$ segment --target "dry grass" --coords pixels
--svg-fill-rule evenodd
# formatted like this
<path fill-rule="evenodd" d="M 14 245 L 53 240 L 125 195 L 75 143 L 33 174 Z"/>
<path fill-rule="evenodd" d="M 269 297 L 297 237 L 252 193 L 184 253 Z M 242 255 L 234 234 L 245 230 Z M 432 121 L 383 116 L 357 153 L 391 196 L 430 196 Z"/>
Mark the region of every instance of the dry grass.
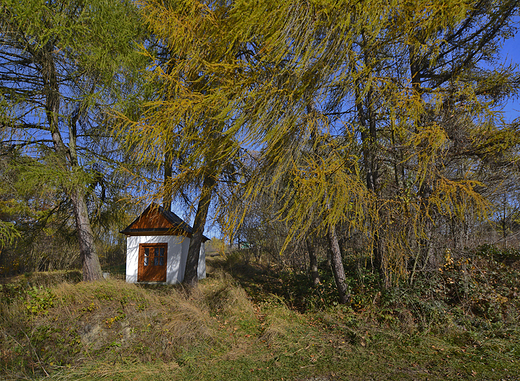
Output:
<path fill-rule="evenodd" d="M 69 282 L 78 283 L 82 278 L 82 272 L 79 270 L 58 270 L 54 271 L 35 272 L 18 275 L 10 277 L 0 277 L 0 284 L 12 284 L 21 283 L 40 286 L 47 286 L 54 285 L 61 282 Z"/>
<path fill-rule="evenodd" d="M 56 367 L 78 366 L 101 356 L 103 360 L 115 363 L 131 361 L 140 363 L 160 361 L 166 363 L 174 362 L 185 352 L 195 348 L 201 351 L 218 348 L 227 338 L 219 333 L 219 322 L 209 314 L 212 309 L 206 302 L 211 299 L 202 291 L 189 295 L 180 288 L 168 287 L 158 292 L 114 279 L 103 282 L 85 283 L 61 283 L 48 289 L 36 289 L 22 298 L 16 299 L 1 308 L 3 361 L 5 367 L 19 368 L 22 374 L 28 370 L 41 375 Z M 46 304 L 41 308 L 35 308 L 40 304 Z"/>
<path fill-rule="evenodd" d="M 500 330 L 486 331 L 494 334 L 465 331 L 454 324 L 442 333 L 420 333 L 415 329 L 413 317 L 407 309 L 391 316 L 374 310 L 355 313 L 350 308 L 338 307 L 303 314 L 287 307 L 283 298 L 266 294 L 263 299 L 254 303 L 233 277 L 223 272 L 217 272 L 190 293 L 180 286 L 140 286 L 113 279 L 103 282 L 75 284 L 64 282 L 45 288 L 13 289 L 4 294 L 5 303 L 0 304 L 0 379 L 107 380 L 221 380 L 348 380 L 485 379 L 514 379 L 519 377 L 520 331 L 514 326 Z"/>

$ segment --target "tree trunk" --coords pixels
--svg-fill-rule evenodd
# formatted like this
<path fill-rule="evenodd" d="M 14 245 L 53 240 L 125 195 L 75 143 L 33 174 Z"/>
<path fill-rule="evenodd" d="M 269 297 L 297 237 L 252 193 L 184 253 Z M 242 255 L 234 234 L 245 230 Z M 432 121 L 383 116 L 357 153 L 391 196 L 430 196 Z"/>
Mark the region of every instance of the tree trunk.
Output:
<path fill-rule="evenodd" d="M 89 219 L 85 197 L 80 188 L 72 190 L 71 198 L 73 205 L 78 233 L 78 237 L 83 270 L 83 281 L 93 281 L 103 279 L 99 259 L 95 247 L 94 238 Z"/>
<path fill-rule="evenodd" d="M 172 194 L 170 190 L 170 185 L 168 184 L 171 179 L 173 171 L 172 170 L 173 163 L 173 159 L 171 151 L 167 149 L 165 154 L 164 165 L 164 182 L 163 182 L 165 190 L 163 196 L 163 208 L 168 211 L 171 211 L 172 199 L 173 199 Z"/>
<path fill-rule="evenodd" d="M 327 256 L 326 259 L 326 264 L 327 268 L 331 268 L 332 266 L 332 252 L 330 246 L 331 245 L 329 245 L 326 251 Z"/>
<path fill-rule="evenodd" d="M 340 304 L 345 304 L 350 302 L 350 294 L 347 294 L 347 287 L 345 283 L 346 277 L 342 261 L 341 253 L 334 225 L 329 227 L 327 234 L 328 239 L 332 255 L 331 262 L 336 285 L 338 291 Z"/>
<path fill-rule="evenodd" d="M 171 190 L 170 184 L 168 184 L 171 180 L 173 172 L 173 154 L 172 150 L 174 144 L 167 138 L 164 149 L 165 150 L 164 165 L 164 179 L 163 183 L 164 187 L 163 202 L 163 208 L 168 211 L 171 211 L 171 208 L 173 200 L 173 196 Z M 171 76 L 175 63 L 174 59 L 169 59 L 167 65 L 167 74 Z M 172 54 L 171 50 L 169 48 L 163 53 L 171 58 Z M 175 97 L 175 94 L 169 93 L 165 98 L 167 99 Z"/>
<path fill-rule="evenodd" d="M 60 95 L 53 56 L 54 47 L 49 44 L 47 44 L 42 51 L 40 61 L 43 69 L 42 76 L 44 83 L 44 90 L 46 101 L 45 111 L 53 141 L 55 151 L 57 155 L 69 172 L 72 178 L 79 166 L 76 149 L 76 141 L 77 135 L 76 128 L 76 124 L 79 117 L 79 112 L 71 118 L 69 125 L 69 140 L 68 147 L 64 142 L 59 127 Z M 78 235 L 83 271 L 83 281 L 92 281 L 102 279 L 102 272 L 98 256 L 95 247 L 93 234 L 88 214 L 85 196 L 82 183 L 78 184 L 72 179 L 71 184 L 65 184 L 68 193 L 73 205 Z"/>
<path fill-rule="evenodd" d="M 194 222 L 192 235 L 189 246 L 184 279 L 184 283 L 194 288 L 198 283 L 198 265 L 201 245 L 203 238 L 203 234 L 208 213 L 213 188 L 215 184 L 215 180 L 209 175 L 205 175 L 201 192 L 201 196 L 199 202 Z"/>
<path fill-rule="evenodd" d="M 318 263 L 317 259 L 316 254 L 309 239 L 307 237 L 306 242 L 307 250 L 309 255 L 310 269 L 310 276 L 312 281 L 315 286 L 319 284 L 320 280 L 318 270 Z"/>
<path fill-rule="evenodd" d="M 373 101 L 374 97 L 373 91 L 370 87 L 364 97 L 362 95 L 365 89 L 361 87 L 366 85 L 360 81 L 357 81 L 355 90 L 357 115 L 359 122 L 363 128 L 361 134 L 362 146 L 363 164 L 365 172 L 367 189 L 379 198 L 379 190 L 378 184 L 380 175 L 377 160 L 377 153 L 378 148 L 377 143 L 378 134 L 376 122 L 376 115 L 374 111 Z M 373 265 L 377 270 L 386 286 L 388 283 L 387 275 L 384 266 L 383 253 L 380 242 L 381 237 L 378 230 L 375 228 L 372 236 L 373 242 Z M 373 58 L 370 51 L 365 51 L 364 60 L 366 66 L 369 67 L 373 64 Z M 363 34 L 363 44 L 366 44 L 366 39 Z M 375 210 L 379 210 L 376 204 Z"/>

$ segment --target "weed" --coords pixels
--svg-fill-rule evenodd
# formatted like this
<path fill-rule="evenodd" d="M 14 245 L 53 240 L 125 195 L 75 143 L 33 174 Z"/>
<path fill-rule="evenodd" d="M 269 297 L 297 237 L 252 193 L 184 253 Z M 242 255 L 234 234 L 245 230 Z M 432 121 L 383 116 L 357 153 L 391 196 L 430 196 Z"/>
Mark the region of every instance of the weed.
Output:
<path fill-rule="evenodd" d="M 27 297 L 26 307 L 29 312 L 35 315 L 42 314 L 47 314 L 49 308 L 53 307 L 56 297 L 49 289 L 43 288 L 41 285 L 39 288 L 33 285 L 33 288 L 28 290 L 27 293 L 28 299 Z"/>
<path fill-rule="evenodd" d="M 351 266 L 348 281 L 353 303 L 337 306 L 333 278 L 322 269 L 322 285 L 312 287 L 304 273 L 290 272 L 275 274 L 271 269 L 239 263 L 229 267 L 233 275 L 218 271 L 189 294 L 181 286 L 141 287 L 112 279 L 105 282 L 27 286 L 20 282 L 2 288 L 0 295 L 5 299 L 0 308 L 0 378 L 11 379 L 47 378 L 66 380 L 128 379 L 161 380 L 168 374 L 167 378 L 183 380 L 227 379 L 236 380 L 291 380 L 388 379 L 403 380 L 426 379 L 518 379 L 520 375 L 520 330 L 519 326 L 518 273 L 509 262 L 514 256 L 508 254 L 506 261 L 494 254 L 471 253 L 455 256 L 433 274 L 418 274 L 413 285 L 405 284 L 386 290 L 379 288 L 377 275 L 359 267 Z"/>

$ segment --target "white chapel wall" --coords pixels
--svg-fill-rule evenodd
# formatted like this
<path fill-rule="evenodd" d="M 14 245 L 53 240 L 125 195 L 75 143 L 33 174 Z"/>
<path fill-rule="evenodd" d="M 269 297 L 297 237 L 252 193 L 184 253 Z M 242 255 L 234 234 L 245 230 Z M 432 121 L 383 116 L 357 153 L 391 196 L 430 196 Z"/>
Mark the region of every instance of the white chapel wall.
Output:
<path fill-rule="evenodd" d="M 190 238 L 179 236 L 127 236 L 127 250 L 126 273 L 126 282 L 132 283 L 136 283 L 138 278 L 138 266 L 139 244 L 150 243 L 168 243 L 167 262 L 167 269 L 166 282 L 170 284 L 179 283 L 184 279 L 187 256 L 190 242 Z M 198 270 L 198 279 L 206 278 L 205 249 L 202 243 L 199 259 Z"/>
<path fill-rule="evenodd" d="M 199 256 L 198 269 L 197 273 L 198 279 L 202 279 L 206 278 L 206 268 L 205 247 L 205 243 L 203 242 L 202 241 Z"/>
<path fill-rule="evenodd" d="M 138 263 L 139 243 L 139 239 L 142 237 L 136 236 L 127 236 L 127 247 L 126 270 L 126 282 L 133 283 L 137 282 Z"/>

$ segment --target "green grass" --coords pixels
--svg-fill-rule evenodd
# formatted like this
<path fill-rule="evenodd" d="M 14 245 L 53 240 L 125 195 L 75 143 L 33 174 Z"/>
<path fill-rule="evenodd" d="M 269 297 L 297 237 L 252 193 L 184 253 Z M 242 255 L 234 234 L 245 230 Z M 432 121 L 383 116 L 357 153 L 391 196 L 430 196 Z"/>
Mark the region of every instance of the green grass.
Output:
<path fill-rule="evenodd" d="M 138 286 L 114 279 L 105 282 L 85 283 L 52 275 L 54 283 L 40 274 L 30 282 L 23 275 L 0 287 L 0 379 L 103 380 L 320 380 L 520 380 L 520 333 L 518 299 L 514 290 L 519 285 L 516 270 L 492 259 L 484 265 L 484 258 L 475 258 L 477 270 L 471 277 L 472 289 L 462 296 L 462 291 L 468 284 L 468 267 L 462 272 L 456 266 L 446 267 L 437 280 L 419 282 L 412 288 L 403 286 L 381 293 L 373 283 L 352 281 L 351 288 L 362 290 L 349 306 L 334 305 L 334 294 L 324 284 L 321 290 L 310 290 L 298 274 L 283 274 L 276 278 L 271 270 L 238 262 L 224 271 L 218 270 L 190 294 L 181 286 Z"/>

